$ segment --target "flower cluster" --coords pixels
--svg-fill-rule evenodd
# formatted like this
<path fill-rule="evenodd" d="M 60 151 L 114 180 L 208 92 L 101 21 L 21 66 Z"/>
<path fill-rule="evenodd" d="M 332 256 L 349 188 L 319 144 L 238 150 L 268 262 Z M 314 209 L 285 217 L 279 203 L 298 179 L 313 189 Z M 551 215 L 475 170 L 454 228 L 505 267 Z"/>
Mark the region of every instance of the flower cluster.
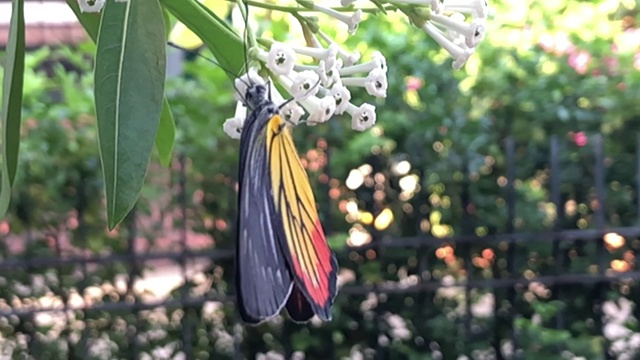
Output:
<path fill-rule="evenodd" d="M 452 67 L 459 70 L 474 52 L 479 43 L 484 39 L 486 31 L 486 20 L 489 12 L 487 0 L 402 0 L 398 1 L 414 4 L 418 3 L 428 5 L 430 9 L 421 28 L 454 58 Z"/>
<path fill-rule="evenodd" d="M 326 122 L 335 115 L 347 114 L 351 119 L 351 128 L 361 132 L 374 125 L 376 121 L 375 106 L 365 103 L 359 105 L 352 103 L 350 88 L 364 88 L 369 95 L 380 98 L 386 97 L 388 84 L 386 58 L 379 52 L 373 52 L 369 61 L 361 61 L 361 54 L 356 51 L 351 52 L 339 45 L 319 29 L 315 33 L 308 32 L 307 40 L 313 46 L 297 46 L 270 40 L 267 48 L 253 47 L 249 53 L 252 59 L 258 60 L 259 66 L 265 68 L 271 79 L 270 93 L 272 99 L 276 104 L 285 102 L 284 98 L 294 98 L 280 110 L 286 122 L 292 126 L 302 123 L 312 126 Z M 260 70 L 253 68 L 235 82 L 238 103 L 235 116 L 224 123 L 224 130 L 232 138 L 239 138 L 247 110 L 242 104 L 246 84 L 267 83 L 256 74 Z M 355 33 L 362 16 L 362 11 L 358 10 L 349 15 L 311 3 L 313 9 L 331 16 L 345 24 L 350 35 Z M 305 64 L 300 61 L 301 56 L 313 59 L 313 64 Z M 275 84 L 287 94 L 282 95 Z"/>
<path fill-rule="evenodd" d="M 387 65 L 385 57 L 378 51 L 373 52 L 368 61 L 361 61 L 360 53 L 343 48 L 318 28 L 317 23 L 293 11 L 292 12 L 303 28 L 307 46 L 298 46 L 263 38 L 249 52 L 256 65 L 235 82 L 238 103 L 235 116 L 226 120 L 224 130 L 231 138 L 239 139 L 247 112 L 242 100 L 247 84 L 269 83 L 272 100 L 277 104 L 285 102 L 284 98 L 293 98 L 281 110 L 285 120 L 292 126 L 302 123 L 312 126 L 326 122 L 335 115 L 347 114 L 350 118 L 352 130 L 363 131 L 373 126 L 376 121 L 376 107 L 368 103 L 358 105 L 352 102 L 350 88 L 364 88 L 368 94 L 377 98 L 385 98 L 387 91 Z M 409 17 L 413 24 L 421 28 L 453 56 L 453 68 L 458 69 L 465 64 L 485 35 L 485 23 L 488 13 L 487 0 L 395 0 L 379 2 L 387 9 L 403 11 Z M 327 15 L 344 24 L 349 35 L 356 33 L 364 11 L 354 8 L 351 0 L 341 0 L 342 6 L 352 6 L 350 12 L 339 11 L 305 0 L 296 0 L 300 8 Z M 301 58 L 313 58 L 313 63 L 301 63 Z M 258 72 L 268 75 L 269 81 L 258 76 Z M 283 95 L 278 88 L 285 91 Z"/>

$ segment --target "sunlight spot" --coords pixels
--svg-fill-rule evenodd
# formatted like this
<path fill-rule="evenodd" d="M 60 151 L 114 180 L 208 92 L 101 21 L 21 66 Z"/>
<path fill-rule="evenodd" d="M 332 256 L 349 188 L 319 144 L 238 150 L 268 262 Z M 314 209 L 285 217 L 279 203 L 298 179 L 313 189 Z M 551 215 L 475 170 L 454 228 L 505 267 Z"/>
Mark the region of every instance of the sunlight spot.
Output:
<path fill-rule="evenodd" d="M 390 226 L 394 219 L 394 216 L 392 211 L 388 208 L 386 208 L 377 216 L 374 223 L 374 227 L 378 230 L 381 231 L 386 229 Z"/>
<path fill-rule="evenodd" d="M 354 190 L 360 187 L 364 182 L 364 177 L 361 171 L 355 169 L 350 171 L 349 175 L 346 180 L 346 185 L 349 189 Z"/>

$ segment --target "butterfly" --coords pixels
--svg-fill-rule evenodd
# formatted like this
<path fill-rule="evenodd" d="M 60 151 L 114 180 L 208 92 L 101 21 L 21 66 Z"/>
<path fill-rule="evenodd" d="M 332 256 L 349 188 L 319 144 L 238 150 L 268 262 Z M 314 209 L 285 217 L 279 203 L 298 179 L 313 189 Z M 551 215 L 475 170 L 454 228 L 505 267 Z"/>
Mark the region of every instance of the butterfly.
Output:
<path fill-rule="evenodd" d="M 316 314 L 323 322 L 332 319 L 331 310 L 337 291 L 337 273 L 338 265 L 335 255 L 329 247 L 319 218 L 313 193 L 307 174 L 298 157 L 290 128 L 280 113 L 280 108 L 267 97 L 267 87 L 262 84 L 249 84 L 244 95 L 245 103 L 251 111 L 244 123 L 240 140 L 238 215 L 236 251 L 236 287 L 239 312 L 243 321 L 250 324 L 256 324 L 278 315 L 284 307 L 293 321 L 306 322 Z"/>

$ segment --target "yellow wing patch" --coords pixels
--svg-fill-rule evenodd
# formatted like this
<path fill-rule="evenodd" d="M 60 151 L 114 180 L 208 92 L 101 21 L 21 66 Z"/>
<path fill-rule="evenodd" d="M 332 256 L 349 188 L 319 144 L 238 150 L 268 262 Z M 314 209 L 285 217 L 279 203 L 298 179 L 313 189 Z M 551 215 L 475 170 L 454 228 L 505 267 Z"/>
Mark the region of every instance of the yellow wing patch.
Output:
<path fill-rule="evenodd" d="M 302 287 L 317 305 L 324 306 L 333 299 L 330 288 L 330 279 L 334 270 L 331 261 L 332 257 L 319 218 L 316 208 L 316 204 L 308 177 L 298 157 L 290 130 L 280 116 L 275 115 L 270 120 L 267 126 L 267 148 L 272 184 L 273 197 L 276 209 L 282 218 L 288 248 L 290 253 L 293 270 Z"/>

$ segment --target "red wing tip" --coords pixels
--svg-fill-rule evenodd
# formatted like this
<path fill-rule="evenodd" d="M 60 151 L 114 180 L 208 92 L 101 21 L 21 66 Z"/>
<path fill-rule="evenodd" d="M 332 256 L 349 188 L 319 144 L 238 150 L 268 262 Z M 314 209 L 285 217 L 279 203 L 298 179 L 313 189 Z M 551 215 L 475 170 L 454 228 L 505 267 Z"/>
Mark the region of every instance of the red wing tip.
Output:
<path fill-rule="evenodd" d="M 311 303 L 315 313 L 322 321 L 332 321 L 332 309 L 337 293 L 337 261 L 335 254 L 331 253 L 331 267 L 332 269 L 328 275 L 328 291 L 322 294 L 320 299 L 312 299 Z M 311 296 L 306 297 L 311 300 Z"/>

